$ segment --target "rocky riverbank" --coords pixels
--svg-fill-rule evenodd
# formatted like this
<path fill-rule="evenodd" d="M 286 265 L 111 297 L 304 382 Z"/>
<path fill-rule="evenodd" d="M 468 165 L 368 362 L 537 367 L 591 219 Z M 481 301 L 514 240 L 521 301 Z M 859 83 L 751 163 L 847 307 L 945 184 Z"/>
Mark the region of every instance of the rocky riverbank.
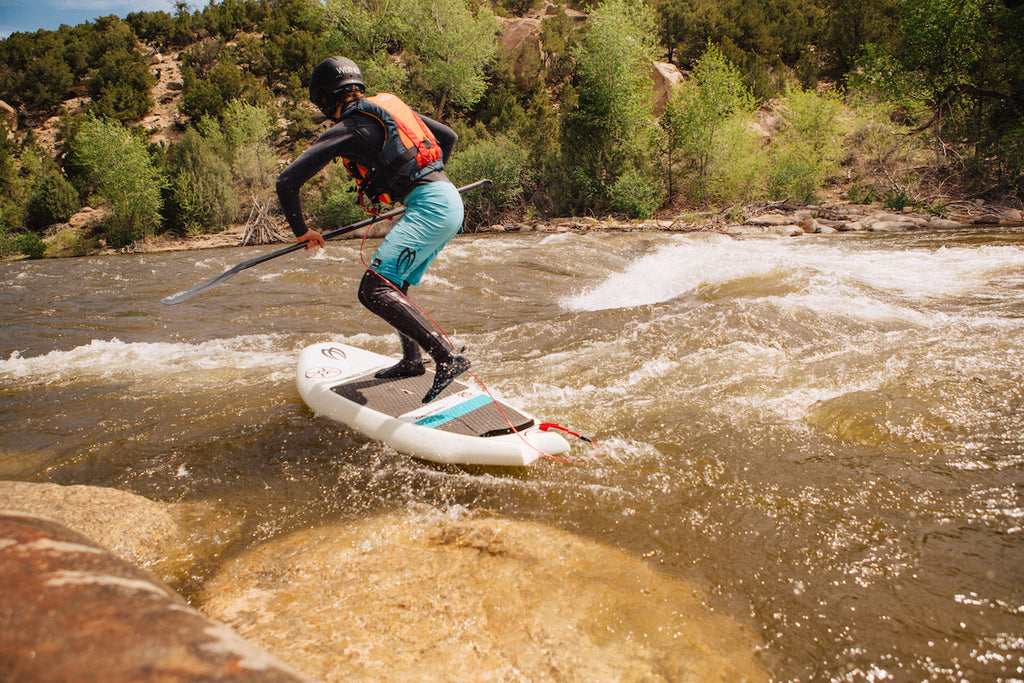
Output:
<path fill-rule="evenodd" d="M 737 236 L 773 235 L 794 237 L 809 234 L 825 234 L 899 232 L 917 230 L 950 230 L 1002 225 L 1013 226 L 1024 224 L 1024 212 L 1017 208 L 964 201 L 947 207 L 941 215 L 925 213 L 908 208 L 901 211 L 894 211 L 879 204 L 834 203 L 814 205 L 768 204 L 717 212 L 687 212 L 645 220 L 625 220 L 613 217 L 562 217 L 546 219 L 515 220 L 477 226 L 470 230 L 475 234 L 530 232 L 548 233 L 604 231 L 649 232 L 719 232 Z M 225 232 L 188 238 L 160 236 L 138 242 L 127 250 L 138 253 L 231 247 L 245 244 L 246 226 L 237 225 Z M 390 223 L 384 222 L 371 228 L 371 237 L 384 235 Z M 282 226 L 276 232 L 281 242 L 290 243 L 290 233 Z M 363 233 L 357 232 L 346 237 L 359 238 Z"/>

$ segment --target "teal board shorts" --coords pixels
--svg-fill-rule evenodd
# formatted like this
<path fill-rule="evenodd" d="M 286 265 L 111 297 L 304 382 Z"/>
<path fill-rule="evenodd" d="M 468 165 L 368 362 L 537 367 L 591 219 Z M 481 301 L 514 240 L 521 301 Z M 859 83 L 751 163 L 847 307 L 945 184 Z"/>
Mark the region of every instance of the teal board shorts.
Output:
<path fill-rule="evenodd" d="M 418 285 L 427 269 L 441 250 L 460 230 L 464 216 L 464 208 L 461 196 L 456 188 L 449 182 L 429 182 L 414 188 L 404 199 L 406 210 L 386 236 L 372 258 L 370 269 L 401 287 L 405 284 Z"/>

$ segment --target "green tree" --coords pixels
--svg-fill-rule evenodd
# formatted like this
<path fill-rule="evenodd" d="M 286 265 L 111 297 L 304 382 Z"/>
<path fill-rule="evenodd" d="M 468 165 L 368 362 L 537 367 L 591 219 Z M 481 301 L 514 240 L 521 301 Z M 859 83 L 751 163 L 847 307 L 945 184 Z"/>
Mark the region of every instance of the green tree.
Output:
<path fill-rule="evenodd" d="M 67 96 L 73 85 L 74 77 L 62 57 L 54 53 L 49 53 L 35 60 L 26 68 L 20 81 L 20 97 L 16 100 L 24 103 L 27 108 L 37 110 L 53 107 L 63 101 Z"/>
<path fill-rule="evenodd" d="M 166 47 L 171 44 L 171 37 L 173 33 L 174 19 L 172 15 L 165 11 L 141 11 L 129 13 L 124 19 L 139 39 L 150 44 Z"/>
<path fill-rule="evenodd" d="M 654 129 L 652 111 L 651 63 L 655 48 L 655 26 L 652 15 L 644 5 L 622 0 L 607 0 L 592 15 L 575 55 L 579 65 L 578 104 L 566 115 L 562 131 L 560 168 L 561 184 L 559 199 L 568 210 L 601 209 L 606 202 L 608 189 L 616 179 L 631 168 L 649 174 Z"/>
<path fill-rule="evenodd" d="M 832 77 L 843 78 L 853 69 L 864 45 L 885 43 L 895 31 L 900 4 L 899 0 L 825 0 L 824 4 L 826 23 L 821 47 L 827 71 Z"/>
<path fill-rule="evenodd" d="M 723 12 L 724 4 L 708 0 L 657 0 L 651 4 L 657 13 L 658 33 L 661 44 L 666 50 L 668 61 L 684 64 L 688 64 L 697 60 L 710 41 L 720 40 L 723 34 L 723 26 L 725 19 Z"/>
<path fill-rule="evenodd" d="M 436 0 L 429 3 L 424 2 L 414 3 L 414 11 L 410 17 L 411 27 L 431 27 L 428 29 L 410 33 L 416 57 L 411 63 L 413 83 L 429 96 L 434 106 L 433 116 L 440 119 L 448 106 L 470 107 L 478 101 L 485 91 L 484 68 L 495 57 L 495 38 L 499 25 L 489 8 L 482 5 L 473 13 L 464 0 Z"/>
<path fill-rule="evenodd" d="M 95 71 L 89 81 L 89 93 L 93 100 L 92 110 L 97 116 L 125 122 L 143 118 L 153 105 L 151 89 L 157 79 L 150 73 L 146 58 L 136 50 L 113 49 L 103 54 Z"/>
<path fill-rule="evenodd" d="M 87 174 L 92 188 L 102 197 L 109 212 L 107 223 L 107 238 L 112 246 L 121 247 L 152 233 L 160 222 L 160 191 L 165 181 L 154 166 L 144 143 L 115 121 L 89 117 L 82 125 L 72 143 L 72 147 L 76 162 Z"/>
<path fill-rule="evenodd" d="M 226 51 L 219 51 L 216 57 L 211 57 L 209 62 L 203 61 L 202 65 L 197 62 L 195 67 L 187 65 L 183 70 L 183 88 L 182 101 L 179 107 L 180 111 L 195 122 L 205 116 L 220 117 L 230 102 L 240 100 L 255 104 L 266 102 L 269 96 L 265 85 L 249 72 L 240 68 L 234 55 Z"/>
<path fill-rule="evenodd" d="M 1020 121 L 1024 118 L 1024 83 L 1019 66 L 1024 56 L 1024 5 L 1016 2 L 992 3 L 981 0 L 906 0 L 893 38 L 878 45 L 866 45 L 860 64 L 863 75 L 854 80 L 859 86 L 869 85 L 886 95 L 924 103 L 928 114 L 918 127 L 931 129 L 937 161 L 945 160 L 950 150 L 964 157 L 973 156 L 982 173 L 994 170 L 1003 174 L 1011 183 L 1024 184 L 1024 166 L 1014 162 L 1022 145 Z"/>
<path fill-rule="evenodd" d="M 20 146 L 11 132 L 6 120 L 0 120 L 0 237 L 20 227 L 22 223 L 21 199 L 22 191 L 22 181 L 19 176 L 19 170 L 17 161 Z"/>
<path fill-rule="evenodd" d="M 783 117 L 780 133 L 773 142 L 768 187 L 771 198 L 780 200 L 790 198 L 807 202 L 814 201 L 817 191 L 838 171 L 838 163 L 843 152 L 843 135 L 839 125 L 841 102 L 837 96 L 799 89 L 791 89 L 776 107 Z"/>
<path fill-rule="evenodd" d="M 768 155 L 762 144 L 762 138 L 751 128 L 749 112 L 733 114 L 724 122 L 715 138 L 707 182 L 704 188 L 707 199 L 720 204 L 755 201 L 764 198 L 768 163 Z"/>
<path fill-rule="evenodd" d="M 479 3 L 474 11 L 465 0 L 395 0 L 391 2 L 376 2 L 365 0 L 327 0 L 324 5 L 324 17 L 332 29 L 332 45 L 359 63 L 370 90 L 391 90 L 422 109 L 429 109 L 434 117 L 442 118 L 449 106 L 472 107 L 482 96 L 486 87 L 483 70 L 495 55 L 495 35 L 499 26 L 490 8 Z M 400 51 L 408 74 L 408 87 L 404 75 L 396 69 L 391 55 Z"/>
<path fill-rule="evenodd" d="M 264 107 L 252 105 L 239 101 L 234 101 L 228 105 L 222 117 L 221 127 L 236 184 L 248 193 L 261 197 L 269 192 L 276 176 L 276 156 L 269 142 L 274 123 L 269 111 Z"/>
<path fill-rule="evenodd" d="M 713 45 L 709 45 L 696 66 L 693 78 L 676 92 L 670 100 L 662 117 L 662 125 L 670 142 L 670 150 L 678 148 L 682 150 L 691 172 L 691 194 L 698 199 L 706 198 L 715 150 L 725 125 L 732 117 L 753 111 L 753 99 L 743 84 L 739 71 L 725 58 L 720 49 Z"/>

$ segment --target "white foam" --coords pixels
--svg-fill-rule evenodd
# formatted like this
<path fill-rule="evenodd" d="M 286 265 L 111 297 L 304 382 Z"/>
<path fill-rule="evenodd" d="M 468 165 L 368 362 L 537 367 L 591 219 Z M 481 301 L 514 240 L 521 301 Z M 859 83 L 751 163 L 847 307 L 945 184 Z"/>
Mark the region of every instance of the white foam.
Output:
<path fill-rule="evenodd" d="M 216 339 L 200 343 L 144 342 L 126 343 L 116 338 L 109 340 L 93 340 L 88 344 L 65 351 L 52 351 L 41 356 L 23 357 L 15 351 L 8 360 L 0 360 L 0 379 L 28 384 L 51 384 L 95 379 L 133 381 L 142 379 L 190 374 L 202 375 L 227 370 L 247 370 L 252 369 L 284 371 L 290 372 L 295 360 L 295 350 L 284 349 L 281 335 L 245 335 L 227 339 Z"/>
<path fill-rule="evenodd" d="M 672 240 L 653 253 L 641 257 L 632 263 L 623 271 L 613 274 L 597 286 L 580 294 L 563 299 L 561 304 L 570 311 L 592 311 L 634 307 L 659 303 L 670 300 L 711 282 L 724 282 L 764 270 L 763 259 L 725 258 L 730 249 L 735 257 L 734 247 L 715 236 L 703 236 L 703 239 Z"/>
<path fill-rule="evenodd" d="M 657 304 L 706 288 L 719 286 L 745 278 L 759 277 L 785 281 L 809 294 L 846 288 L 855 299 L 895 297 L 900 301 L 890 301 L 883 317 L 908 318 L 904 305 L 976 293 L 979 288 L 992 290 L 997 283 L 1019 284 L 1024 261 L 1024 248 L 1013 246 L 962 247 L 892 251 L 852 248 L 848 245 L 794 240 L 734 240 L 725 236 L 704 234 L 691 236 L 674 236 L 652 253 L 640 257 L 593 288 L 561 300 L 562 306 L 573 311 L 594 311 Z M 866 315 L 874 320 L 879 312 L 864 308 Z"/>

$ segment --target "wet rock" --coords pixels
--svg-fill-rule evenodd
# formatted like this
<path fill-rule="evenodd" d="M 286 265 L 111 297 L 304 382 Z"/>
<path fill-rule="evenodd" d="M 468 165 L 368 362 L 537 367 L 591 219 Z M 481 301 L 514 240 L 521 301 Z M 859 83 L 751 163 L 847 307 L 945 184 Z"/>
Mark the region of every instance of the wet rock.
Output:
<path fill-rule="evenodd" d="M 764 228 L 750 225 L 741 225 L 734 224 L 725 226 L 724 231 L 727 234 L 738 236 L 745 235 L 761 235 L 765 233 Z"/>
<path fill-rule="evenodd" d="M 238 632 L 303 672 L 325 682 L 356 680 L 451 680 L 600 681 L 637 680 L 709 681 L 768 680 L 769 674 L 757 660 L 758 641 L 745 626 L 706 607 L 704 595 L 696 585 L 658 573 L 622 552 L 541 525 L 493 519 L 468 519 L 410 514 L 389 516 L 299 532 L 267 544 L 235 559 L 206 584 L 201 600 L 204 612 L 233 626 Z"/>
<path fill-rule="evenodd" d="M 948 433 L 954 426 L 939 413 L 938 406 L 907 388 L 886 388 L 888 389 L 855 391 L 815 403 L 810 407 L 806 420 L 809 425 L 844 440 L 871 446 L 886 444 L 913 444 L 927 443 Z"/>
<path fill-rule="evenodd" d="M 1001 214 L 1001 221 L 1009 223 L 1019 223 L 1024 222 L 1024 213 L 1019 209 L 1004 209 Z"/>
<path fill-rule="evenodd" d="M 878 221 L 871 224 L 868 228 L 871 232 L 900 232 L 908 230 L 915 226 L 912 224 L 893 221 Z"/>
<path fill-rule="evenodd" d="M 806 217 L 801 219 L 798 225 L 801 228 L 802 232 L 812 234 L 817 233 L 821 231 L 821 227 L 817 220 L 812 217 Z"/>
<path fill-rule="evenodd" d="M 82 683 L 236 681 L 250 683 L 287 683 L 309 680 L 274 659 L 270 654 L 246 642 L 226 626 L 200 614 L 175 593 L 147 573 L 115 557 L 81 535 L 50 521 L 11 513 L 0 513 L 0 662 L 0 677 L 6 683 L 65 682 Z"/>
<path fill-rule="evenodd" d="M 765 214 L 763 215 L 750 218 L 745 221 L 747 224 L 764 227 L 771 226 L 780 226 L 794 223 L 793 217 L 787 214 Z"/>
<path fill-rule="evenodd" d="M 897 232 L 915 229 L 927 225 L 927 220 L 922 218 L 902 214 L 880 213 L 865 218 L 860 222 L 869 230 L 875 232 Z"/>
<path fill-rule="evenodd" d="M 84 535 L 124 560 L 147 568 L 165 559 L 168 548 L 181 538 L 182 530 L 167 506 L 130 493 L 109 488 L 77 485 L 65 486 L 55 484 L 8 481 L 0 481 L 0 511 L 15 511 L 51 520 Z"/>
<path fill-rule="evenodd" d="M 767 228 L 767 233 L 788 237 L 801 235 L 805 233 L 799 226 L 791 224 L 785 224 L 783 225 L 774 225 Z"/>
<path fill-rule="evenodd" d="M 928 223 L 927 227 L 933 229 L 957 229 L 966 227 L 964 224 L 959 222 L 941 218 L 933 218 Z"/>

